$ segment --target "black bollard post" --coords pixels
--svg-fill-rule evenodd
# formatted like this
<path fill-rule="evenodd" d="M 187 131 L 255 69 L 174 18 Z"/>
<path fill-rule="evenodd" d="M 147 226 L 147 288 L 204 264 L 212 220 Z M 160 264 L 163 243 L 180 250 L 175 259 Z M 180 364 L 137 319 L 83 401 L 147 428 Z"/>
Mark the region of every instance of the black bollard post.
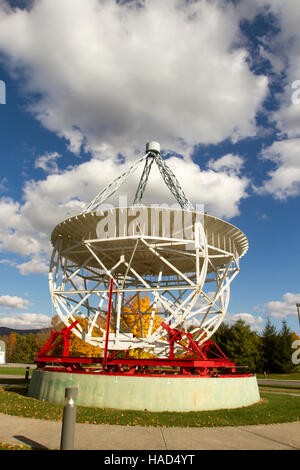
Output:
<path fill-rule="evenodd" d="M 78 388 L 71 388 L 65 388 L 65 404 L 63 414 L 62 428 L 61 437 L 61 443 L 60 450 L 74 450 L 74 440 L 76 417 L 76 400 L 78 392 Z"/>
<path fill-rule="evenodd" d="M 26 367 L 25 380 L 27 383 L 29 380 L 29 373 L 30 367 Z"/>

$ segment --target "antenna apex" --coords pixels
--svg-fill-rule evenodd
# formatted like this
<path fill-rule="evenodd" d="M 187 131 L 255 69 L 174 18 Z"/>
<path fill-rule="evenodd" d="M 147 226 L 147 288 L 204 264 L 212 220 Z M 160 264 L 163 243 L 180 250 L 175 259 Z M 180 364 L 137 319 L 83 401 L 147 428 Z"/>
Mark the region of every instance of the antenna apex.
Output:
<path fill-rule="evenodd" d="M 151 141 L 146 144 L 146 153 L 151 151 L 152 152 L 159 154 L 160 154 L 160 145 L 159 143 L 155 141 Z"/>

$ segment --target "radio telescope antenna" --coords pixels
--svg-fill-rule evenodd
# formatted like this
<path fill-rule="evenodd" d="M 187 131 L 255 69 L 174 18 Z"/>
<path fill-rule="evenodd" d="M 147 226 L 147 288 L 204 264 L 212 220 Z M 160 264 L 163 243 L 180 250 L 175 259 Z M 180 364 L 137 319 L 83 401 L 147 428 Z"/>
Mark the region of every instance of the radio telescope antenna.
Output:
<path fill-rule="evenodd" d="M 109 333 L 108 349 L 112 351 L 138 347 L 147 349 L 152 348 L 159 354 L 163 354 L 170 334 L 165 325 L 173 330 L 186 324 L 195 340 L 201 345 L 211 337 L 223 320 L 229 304 L 230 284 L 239 272 L 239 260 L 248 249 L 248 240 L 242 232 L 231 224 L 204 213 L 195 211 L 176 178 L 160 155 L 160 145 L 156 142 L 148 142 L 144 156 L 135 161 L 126 171 L 107 186 L 95 197 L 82 213 L 63 221 L 54 228 L 51 239 L 54 248 L 49 273 L 49 284 L 54 307 L 68 329 L 80 317 L 83 322 L 74 328 L 75 335 L 95 346 L 104 347 L 105 322 L 107 317 L 106 305 L 109 294 L 109 283 L 111 279 L 114 284 L 112 310 L 113 332 Z M 180 208 L 166 208 L 140 205 L 154 161 L 166 184 L 179 203 Z M 144 167 L 134 198 L 134 204 L 129 207 L 116 207 L 103 210 L 97 209 L 109 196 L 113 195 L 142 163 Z M 137 334 L 127 315 L 128 306 L 125 302 L 138 301 L 146 296 L 150 302 L 146 312 L 141 311 L 138 303 L 136 315 L 141 331 Z M 164 322 L 157 329 L 153 326 L 157 318 L 157 311 Z"/>
<path fill-rule="evenodd" d="M 84 211 L 59 223 L 51 233 L 53 249 L 49 271 L 49 286 L 53 306 L 65 326 L 60 332 L 54 331 L 36 358 L 37 368 L 30 383 L 29 395 L 48 400 L 63 402 L 65 389 L 71 383 L 79 386 L 78 405 L 156 411 L 186 411 L 231 408 L 252 404 L 260 399 L 255 375 L 236 371 L 236 364 L 229 359 L 211 339 L 225 317 L 229 304 L 231 283 L 240 271 L 239 260 L 248 251 L 248 239 L 241 230 L 227 222 L 193 208 L 175 176 L 160 155 L 160 145 L 156 142 L 148 142 L 144 156 L 136 161 L 122 174 L 102 190 L 88 205 Z M 167 186 L 181 207 L 174 208 L 141 203 L 154 161 Z M 134 197 L 134 203 L 127 207 L 99 207 L 103 201 L 116 192 L 141 164 L 144 168 Z M 70 341 L 71 333 L 100 352 L 97 356 L 90 351 L 82 356 L 70 356 Z M 63 355 L 47 355 L 62 343 Z"/>

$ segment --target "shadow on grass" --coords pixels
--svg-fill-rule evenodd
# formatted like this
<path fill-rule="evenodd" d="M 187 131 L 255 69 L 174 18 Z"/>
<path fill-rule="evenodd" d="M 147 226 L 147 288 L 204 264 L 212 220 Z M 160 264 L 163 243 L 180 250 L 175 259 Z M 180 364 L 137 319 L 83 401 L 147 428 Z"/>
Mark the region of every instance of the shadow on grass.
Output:
<path fill-rule="evenodd" d="M 1 385 L 22 384 L 28 384 L 29 382 L 23 377 L 19 378 L 21 379 L 15 378 L 5 378 L 1 377 L 0 380 L 0 387 Z"/>
<path fill-rule="evenodd" d="M 25 384 L 23 384 L 8 384 L 5 386 L 1 386 L 1 384 L 0 383 L 0 388 L 4 389 L 4 390 L 9 392 L 13 392 L 22 396 L 28 397 L 28 384 L 23 383 Z"/>

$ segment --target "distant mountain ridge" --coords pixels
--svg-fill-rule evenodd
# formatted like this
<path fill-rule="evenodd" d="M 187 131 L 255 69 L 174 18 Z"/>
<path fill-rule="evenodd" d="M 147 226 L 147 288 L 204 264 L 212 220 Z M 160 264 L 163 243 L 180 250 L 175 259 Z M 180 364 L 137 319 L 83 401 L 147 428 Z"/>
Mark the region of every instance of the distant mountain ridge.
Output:
<path fill-rule="evenodd" d="M 0 327 L 0 336 L 9 336 L 10 333 L 14 332 L 21 335 L 28 334 L 35 334 L 41 332 L 50 332 L 51 330 L 51 328 L 33 329 L 17 329 L 5 327 Z"/>

